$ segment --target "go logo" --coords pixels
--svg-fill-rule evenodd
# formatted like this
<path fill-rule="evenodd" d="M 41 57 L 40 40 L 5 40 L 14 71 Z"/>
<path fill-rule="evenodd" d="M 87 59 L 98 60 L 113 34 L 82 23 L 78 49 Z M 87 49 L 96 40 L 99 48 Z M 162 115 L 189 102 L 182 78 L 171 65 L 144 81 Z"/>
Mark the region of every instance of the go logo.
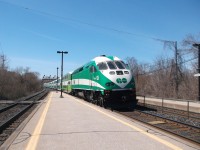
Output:
<path fill-rule="evenodd" d="M 116 81 L 118 83 L 126 83 L 127 81 L 127 79 L 126 78 L 122 78 L 121 80 L 121 78 L 117 78 Z"/>

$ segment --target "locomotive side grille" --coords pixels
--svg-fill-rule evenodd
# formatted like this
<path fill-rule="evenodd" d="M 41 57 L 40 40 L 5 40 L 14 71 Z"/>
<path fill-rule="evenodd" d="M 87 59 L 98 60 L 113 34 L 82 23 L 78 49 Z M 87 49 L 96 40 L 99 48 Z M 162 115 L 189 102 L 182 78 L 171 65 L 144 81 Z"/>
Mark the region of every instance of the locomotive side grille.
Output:
<path fill-rule="evenodd" d="M 116 71 L 117 75 L 123 75 L 123 72 L 121 71 Z"/>

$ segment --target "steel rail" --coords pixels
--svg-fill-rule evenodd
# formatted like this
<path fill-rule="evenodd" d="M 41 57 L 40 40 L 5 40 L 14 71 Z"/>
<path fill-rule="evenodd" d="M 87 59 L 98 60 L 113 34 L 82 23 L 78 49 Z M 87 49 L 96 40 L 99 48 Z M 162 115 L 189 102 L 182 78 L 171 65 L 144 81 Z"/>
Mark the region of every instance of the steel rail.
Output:
<path fill-rule="evenodd" d="M 25 112 L 31 107 L 34 105 L 34 102 L 33 102 L 26 107 L 18 112 L 13 116 L 12 116 L 2 123 L 0 125 L 0 133 L 4 130 L 13 122 Z"/>
<path fill-rule="evenodd" d="M 37 104 L 36 100 L 37 101 L 41 99 L 47 95 L 49 91 L 44 90 L 41 92 L 36 93 L 38 94 L 34 94 L 29 97 L 26 97 L 25 99 L 17 101 L 16 103 L 12 105 L 2 109 L 2 113 L 4 113 L 6 114 L 6 111 L 8 111 L 8 115 L 6 115 L 0 123 L 0 145 L 4 143 L 4 142 L 12 133 L 19 125 L 22 122 L 21 119 L 24 120 L 27 116 L 26 117 L 27 112 L 33 108 L 34 109 L 35 104 Z M 33 101 L 28 102 L 23 100 L 28 99 Z M 15 107 L 17 108 L 17 111 L 14 107 L 16 106 L 19 105 L 19 107 Z M 13 124 L 18 124 L 14 126 L 16 127 L 12 127 Z M 23 106 L 22 108 L 21 106 L 22 104 Z M 7 118 L 6 118 L 7 116 L 9 117 Z M 19 120 L 19 121 L 16 120 L 20 119 Z M 22 117 L 24 118 L 21 118 Z"/>
<path fill-rule="evenodd" d="M 200 128 L 193 127 L 187 124 L 182 123 L 167 119 L 168 118 L 163 118 L 159 116 L 157 116 L 143 112 L 140 110 L 135 110 L 131 112 L 119 111 L 115 110 L 115 112 L 116 112 L 130 118 L 146 124 L 150 126 L 154 127 L 161 130 L 172 134 L 183 138 L 192 142 L 198 145 L 200 145 Z"/>

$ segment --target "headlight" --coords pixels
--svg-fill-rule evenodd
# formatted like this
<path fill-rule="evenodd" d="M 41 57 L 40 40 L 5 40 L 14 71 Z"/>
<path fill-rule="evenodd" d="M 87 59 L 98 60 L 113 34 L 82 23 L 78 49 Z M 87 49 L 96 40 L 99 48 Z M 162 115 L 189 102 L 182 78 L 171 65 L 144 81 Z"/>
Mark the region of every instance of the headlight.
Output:
<path fill-rule="evenodd" d="M 114 71 L 110 71 L 109 73 L 110 75 L 114 75 L 116 73 Z"/>
<path fill-rule="evenodd" d="M 124 71 L 124 74 L 129 74 L 129 72 L 128 71 Z"/>

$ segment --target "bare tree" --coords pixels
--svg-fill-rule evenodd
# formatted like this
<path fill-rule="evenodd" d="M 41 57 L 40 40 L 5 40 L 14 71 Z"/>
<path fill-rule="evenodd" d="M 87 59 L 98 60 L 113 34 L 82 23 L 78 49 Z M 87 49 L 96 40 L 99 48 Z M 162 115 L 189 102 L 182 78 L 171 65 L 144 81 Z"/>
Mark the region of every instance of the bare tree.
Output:
<path fill-rule="evenodd" d="M 149 80 L 146 79 L 145 73 L 147 72 L 146 67 L 147 69 L 148 64 L 142 63 L 139 64 L 135 58 L 133 57 L 130 57 L 126 58 L 126 61 L 129 66 L 133 76 L 134 76 L 136 85 L 136 92 L 139 94 L 144 94 L 146 90 L 145 91 L 146 87 L 147 83 L 145 83 Z"/>
<path fill-rule="evenodd" d="M 11 71 L 7 70 L 7 64 L 5 63 L 7 59 L 6 60 L 6 56 L 2 57 L 0 57 L 1 62 L 3 62 L 0 65 L 0 99 L 16 99 L 21 97 L 26 96 L 30 94 L 39 91 L 42 87 L 40 78 L 39 80 L 39 75 L 38 73 L 29 71 L 30 70 L 28 67 L 24 69 L 24 68 L 21 67 L 16 69 L 15 71 Z"/>
<path fill-rule="evenodd" d="M 182 43 L 182 47 L 178 49 L 177 46 L 177 42 L 160 40 L 164 42 L 164 46 L 174 50 L 175 54 L 175 58 L 166 58 L 163 56 L 158 56 L 151 66 L 147 64 L 143 63 L 139 63 L 134 57 L 130 57 L 126 59 L 135 78 L 136 82 L 136 90 L 138 94 L 168 98 L 176 98 L 189 99 L 193 100 L 197 99 L 197 93 L 198 85 L 197 78 L 193 76 L 197 71 L 197 56 L 198 50 L 191 45 L 195 43 L 200 43 L 200 32 L 196 35 L 187 35 L 185 39 L 183 39 Z"/>
<path fill-rule="evenodd" d="M 198 49 L 194 47 L 193 46 L 194 43 L 200 43 L 200 33 L 199 33 L 196 35 L 189 34 L 183 39 L 182 44 L 182 46 L 187 49 L 185 51 L 193 56 L 193 58 L 197 58 L 198 56 Z M 193 67 L 195 68 L 192 68 L 196 70 L 197 68 L 197 61 L 193 61 L 192 64 Z"/>
<path fill-rule="evenodd" d="M 191 56 L 190 63 L 191 64 L 187 64 L 191 67 L 187 70 L 185 70 L 184 75 L 184 82 L 181 89 L 182 90 L 182 94 L 183 96 L 188 98 L 188 96 L 193 99 L 197 99 L 198 80 L 195 76 L 194 78 L 194 74 L 196 74 L 198 66 L 198 49 L 194 47 L 193 46 L 194 43 L 200 43 L 200 33 L 199 33 L 195 35 L 191 34 L 189 34 L 183 39 L 182 44 L 182 45 L 185 50 L 185 53 Z M 187 95 L 184 94 L 187 93 Z"/>
<path fill-rule="evenodd" d="M 7 55 L 1 54 L 0 55 L 0 69 L 4 69 L 7 70 L 8 66 L 8 60 L 6 56 Z"/>

